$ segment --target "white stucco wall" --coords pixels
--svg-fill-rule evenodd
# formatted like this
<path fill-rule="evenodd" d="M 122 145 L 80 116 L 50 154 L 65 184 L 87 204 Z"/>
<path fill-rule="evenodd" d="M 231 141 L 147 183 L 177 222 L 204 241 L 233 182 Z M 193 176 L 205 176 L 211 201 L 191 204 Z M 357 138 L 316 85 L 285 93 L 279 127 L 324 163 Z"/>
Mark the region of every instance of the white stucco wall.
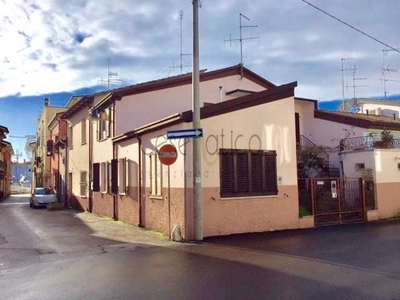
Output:
<path fill-rule="evenodd" d="M 400 106 L 396 105 L 376 104 L 364 103 L 360 105 L 360 109 L 361 109 L 360 113 L 364 113 L 366 114 L 368 109 L 369 114 L 382 115 L 384 115 L 392 118 L 394 113 L 398 119 L 399 118 Z"/>
<path fill-rule="evenodd" d="M 400 150 L 392 149 L 375 149 L 377 150 L 350 152 L 343 155 L 343 164 L 346 177 L 361 177 L 361 172 L 355 172 L 355 163 L 364 163 L 366 168 L 373 169 L 373 173 L 375 188 L 376 210 L 372 219 L 381 219 L 390 218 L 396 216 L 400 213 L 400 171 L 398 165 L 400 162 Z"/>
<path fill-rule="evenodd" d="M 375 174 L 377 183 L 400 183 L 400 171 L 398 167 L 398 163 L 400 163 L 400 150 L 392 149 L 376 149 L 374 154 L 375 160 Z"/>
<path fill-rule="evenodd" d="M 69 127 L 73 126 L 72 127 L 73 133 L 73 147 L 68 149 L 68 173 L 72 173 L 73 178 L 72 183 L 72 193 L 76 196 L 80 196 L 80 181 L 81 179 L 80 174 L 83 170 L 87 172 L 87 182 L 89 187 L 88 177 L 89 171 L 89 147 L 88 149 L 89 138 L 88 131 L 89 123 L 87 120 L 86 131 L 86 144 L 82 144 L 82 127 L 82 120 L 86 120 L 88 113 L 88 109 L 82 109 L 69 120 L 70 122 Z M 87 197 L 88 195 L 88 188 L 87 190 Z"/>
<path fill-rule="evenodd" d="M 366 169 L 372 169 L 375 178 L 375 155 L 373 150 L 369 150 L 365 151 L 347 152 L 340 154 L 343 161 L 343 168 L 344 176 L 348 178 L 358 178 L 362 177 L 362 171 L 356 171 L 356 163 L 364 163 Z"/>
<path fill-rule="evenodd" d="M 309 139 L 309 132 L 311 131 L 312 123 L 313 125 L 312 120 L 314 117 L 314 103 L 313 103 L 309 101 L 295 100 L 295 113 L 299 113 L 300 133 L 300 134 L 305 136 Z"/>
<path fill-rule="evenodd" d="M 42 173 L 50 175 L 51 173 L 51 157 L 46 155 L 47 140 L 51 140 L 51 132 L 48 127 L 48 126 L 55 115 L 58 113 L 67 110 L 63 107 L 49 106 L 45 106 L 37 124 L 36 133 L 40 140 L 40 144 L 36 150 L 36 155 L 41 157 L 44 165 L 42 169 Z M 44 179 L 43 183 L 45 187 L 49 187 L 53 185 L 52 179 Z"/>

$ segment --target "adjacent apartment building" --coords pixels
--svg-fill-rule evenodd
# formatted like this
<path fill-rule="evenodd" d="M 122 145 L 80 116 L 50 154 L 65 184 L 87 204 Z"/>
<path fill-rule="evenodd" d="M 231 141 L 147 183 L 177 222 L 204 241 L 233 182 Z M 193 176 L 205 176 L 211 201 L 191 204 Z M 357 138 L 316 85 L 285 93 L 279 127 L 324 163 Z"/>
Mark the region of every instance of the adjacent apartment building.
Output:
<path fill-rule="evenodd" d="M 4 140 L 9 132 L 8 128 L 4 126 L 0 125 L 0 201 L 6 197 L 10 195 L 11 189 L 12 175 L 11 160 L 13 153 L 13 149 L 12 144 Z"/>

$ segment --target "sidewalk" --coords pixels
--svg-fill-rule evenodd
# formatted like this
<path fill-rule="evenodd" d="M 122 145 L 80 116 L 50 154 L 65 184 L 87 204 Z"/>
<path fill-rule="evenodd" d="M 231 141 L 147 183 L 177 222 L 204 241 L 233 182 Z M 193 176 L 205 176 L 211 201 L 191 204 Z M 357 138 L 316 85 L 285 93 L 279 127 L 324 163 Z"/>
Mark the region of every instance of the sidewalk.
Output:
<path fill-rule="evenodd" d="M 161 233 L 154 231 L 143 229 L 136 226 L 111 219 L 112 218 L 98 216 L 94 214 L 86 212 L 82 212 L 70 209 L 72 210 L 67 210 L 48 212 L 50 214 L 63 214 L 68 215 L 73 218 L 79 219 L 82 223 L 92 231 L 91 236 L 97 237 L 124 243 L 146 244 L 156 246 L 169 246 L 176 245 L 176 243 L 169 241 L 168 237 Z"/>

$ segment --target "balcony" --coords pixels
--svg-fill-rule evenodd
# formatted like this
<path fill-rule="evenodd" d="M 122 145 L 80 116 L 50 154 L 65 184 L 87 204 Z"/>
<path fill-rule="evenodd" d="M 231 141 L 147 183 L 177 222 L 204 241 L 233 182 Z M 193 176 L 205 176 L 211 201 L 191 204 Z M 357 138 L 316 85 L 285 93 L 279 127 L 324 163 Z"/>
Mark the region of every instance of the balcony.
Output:
<path fill-rule="evenodd" d="M 379 136 L 366 136 L 364 137 L 358 137 L 342 139 L 340 142 L 340 151 L 360 151 L 378 149 L 400 149 L 400 139 L 383 139 Z"/>

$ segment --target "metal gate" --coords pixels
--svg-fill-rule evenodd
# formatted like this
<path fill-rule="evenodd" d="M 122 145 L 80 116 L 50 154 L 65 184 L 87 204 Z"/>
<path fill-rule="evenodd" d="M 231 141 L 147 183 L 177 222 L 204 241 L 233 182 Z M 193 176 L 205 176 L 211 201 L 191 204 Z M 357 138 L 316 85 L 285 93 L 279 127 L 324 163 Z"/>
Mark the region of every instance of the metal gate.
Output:
<path fill-rule="evenodd" d="M 313 209 L 315 221 L 315 225 L 323 225 L 365 221 L 365 204 L 362 178 L 356 179 L 346 179 L 344 182 L 337 178 L 315 178 L 311 180 L 312 186 L 312 195 Z"/>

